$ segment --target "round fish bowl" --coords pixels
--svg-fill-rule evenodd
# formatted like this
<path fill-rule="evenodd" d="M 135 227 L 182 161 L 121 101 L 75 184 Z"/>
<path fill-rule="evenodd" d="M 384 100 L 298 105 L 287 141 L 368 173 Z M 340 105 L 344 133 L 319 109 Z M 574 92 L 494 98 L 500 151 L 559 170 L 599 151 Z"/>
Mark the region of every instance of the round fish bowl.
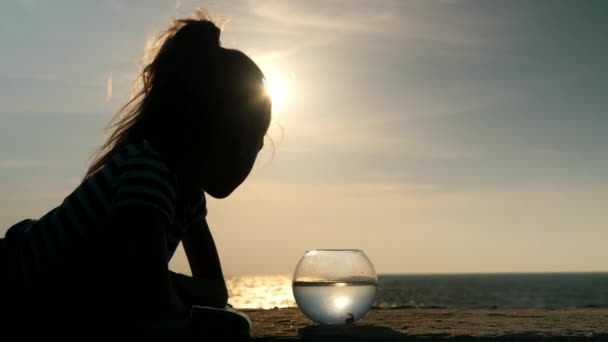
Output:
<path fill-rule="evenodd" d="M 352 249 L 314 249 L 306 252 L 297 264 L 294 274 L 292 286 L 294 297 L 299 308 L 309 319 L 320 324 L 336 325 L 353 323 L 365 315 L 373 305 L 377 288 L 377 275 L 371 262 L 362 250 Z"/>

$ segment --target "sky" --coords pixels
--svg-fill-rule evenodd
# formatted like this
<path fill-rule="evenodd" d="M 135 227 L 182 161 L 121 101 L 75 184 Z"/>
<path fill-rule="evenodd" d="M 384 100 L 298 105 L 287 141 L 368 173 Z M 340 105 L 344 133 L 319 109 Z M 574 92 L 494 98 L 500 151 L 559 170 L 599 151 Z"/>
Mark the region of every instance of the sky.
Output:
<path fill-rule="evenodd" d="M 308 1 L 67 1 L 21 0 L 1 2 L 0 14 L 0 233 L 22 218 L 37 218 L 56 206 L 77 186 L 95 148 L 102 143 L 106 124 L 127 97 L 148 39 L 166 28 L 172 19 L 190 15 L 196 7 L 206 8 L 213 17 L 226 21 L 222 34 L 222 45 L 246 52 L 264 69 L 277 100 L 269 137 L 276 147 L 267 142 L 249 179 L 229 199 L 208 201 L 209 219 L 226 275 L 291 274 L 304 251 L 315 248 L 362 248 L 379 273 L 542 272 L 608 271 L 608 137 L 608 20 L 608 4 L 603 1 L 490 1 L 446 0 L 362 1 L 358 0 Z M 188 272 L 182 252 L 170 264 L 175 270 Z"/>

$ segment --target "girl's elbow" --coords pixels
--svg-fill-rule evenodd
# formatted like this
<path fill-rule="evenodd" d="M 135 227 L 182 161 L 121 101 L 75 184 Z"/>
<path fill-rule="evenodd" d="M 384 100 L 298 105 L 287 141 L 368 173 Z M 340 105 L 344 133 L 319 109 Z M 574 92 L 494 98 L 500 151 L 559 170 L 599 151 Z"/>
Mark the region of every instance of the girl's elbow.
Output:
<path fill-rule="evenodd" d="M 229 298 L 227 289 L 225 285 L 220 285 L 218 289 L 217 288 L 217 293 L 215 297 L 217 301 L 218 302 L 214 303 L 219 308 L 225 308 L 228 303 L 228 298 Z"/>

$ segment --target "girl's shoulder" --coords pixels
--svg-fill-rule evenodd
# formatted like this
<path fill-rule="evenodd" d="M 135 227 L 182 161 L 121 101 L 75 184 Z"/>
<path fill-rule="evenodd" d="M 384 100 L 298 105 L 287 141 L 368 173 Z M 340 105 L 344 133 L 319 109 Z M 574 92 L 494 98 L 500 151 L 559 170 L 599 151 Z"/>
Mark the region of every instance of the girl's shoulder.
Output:
<path fill-rule="evenodd" d="M 166 160 L 160 152 L 147 142 L 141 142 L 129 144 L 119 150 L 109 159 L 107 164 L 113 169 L 115 174 L 120 175 L 126 173 L 137 174 L 135 173 L 154 174 L 159 177 L 164 178 L 172 183 L 176 183 L 176 177 Z"/>
<path fill-rule="evenodd" d="M 177 180 L 160 153 L 151 145 L 145 142 L 126 145 L 108 161 L 114 165 L 116 178 L 116 187 L 114 207 L 130 206 L 145 206 L 161 212 L 167 219 L 172 220 L 175 213 L 177 194 Z"/>
<path fill-rule="evenodd" d="M 123 166 L 130 163 L 147 160 L 155 162 L 160 166 L 170 172 L 169 167 L 162 154 L 147 141 L 143 141 L 141 142 L 131 143 L 126 145 L 117 151 L 113 156 L 109 158 L 109 161 L 119 166 Z"/>

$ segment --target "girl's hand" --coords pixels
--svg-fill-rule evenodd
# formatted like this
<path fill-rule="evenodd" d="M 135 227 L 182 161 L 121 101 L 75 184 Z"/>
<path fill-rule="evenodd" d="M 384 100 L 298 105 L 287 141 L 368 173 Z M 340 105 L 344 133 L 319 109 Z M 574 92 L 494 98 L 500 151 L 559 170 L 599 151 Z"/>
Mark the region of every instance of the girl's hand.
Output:
<path fill-rule="evenodd" d="M 171 272 L 173 283 L 181 299 L 189 306 L 196 305 L 203 306 L 207 306 L 219 308 L 226 308 L 228 296 L 224 280 L 225 279 L 211 278 L 204 278 L 192 277 L 185 275 Z"/>

